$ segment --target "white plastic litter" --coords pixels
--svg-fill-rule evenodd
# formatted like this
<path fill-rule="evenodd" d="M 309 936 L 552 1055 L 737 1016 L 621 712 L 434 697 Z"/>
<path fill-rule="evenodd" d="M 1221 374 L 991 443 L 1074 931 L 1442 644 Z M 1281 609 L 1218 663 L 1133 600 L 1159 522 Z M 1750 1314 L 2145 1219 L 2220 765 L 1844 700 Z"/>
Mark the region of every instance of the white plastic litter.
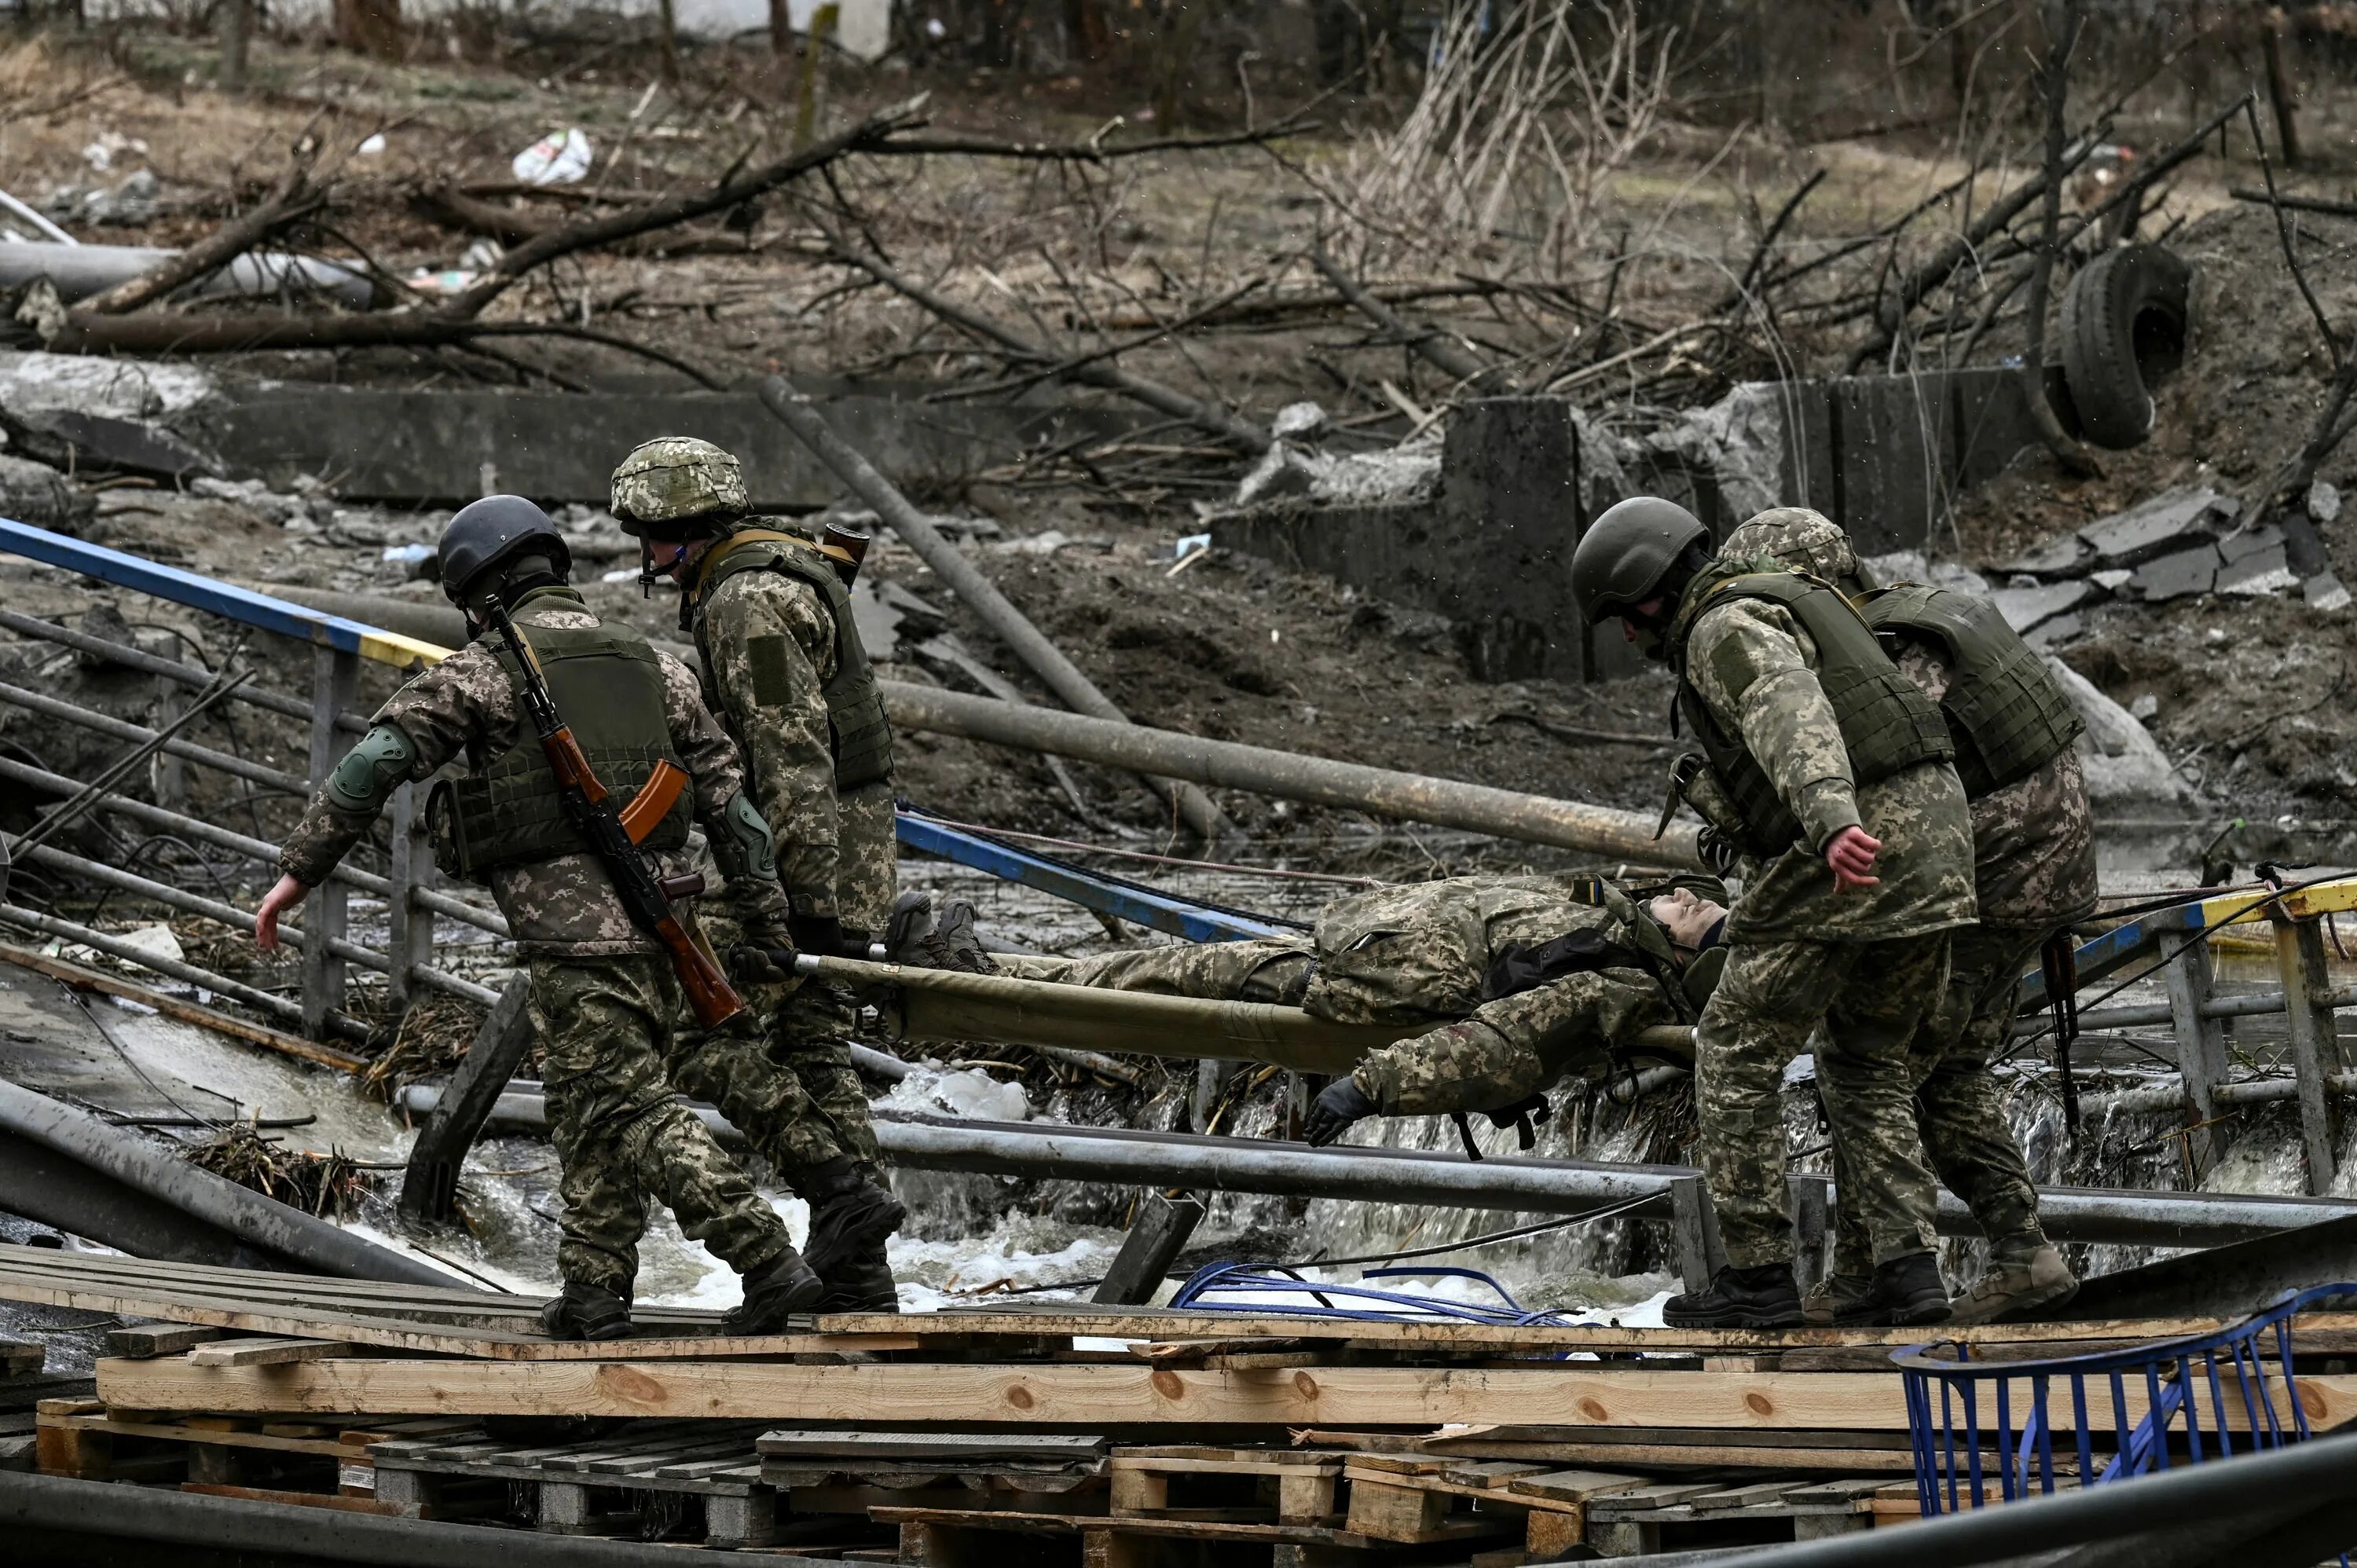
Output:
<path fill-rule="evenodd" d="M 387 143 L 385 135 L 382 133 L 375 133 L 364 139 L 356 149 L 360 156 L 379 156 L 386 150 Z"/>
<path fill-rule="evenodd" d="M 538 186 L 576 183 L 587 177 L 594 159 L 590 142 L 577 127 L 546 135 L 516 156 L 511 164 L 514 177 L 522 183 Z"/>
<path fill-rule="evenodd" d="M 1207 532 L 1180 537 L 1176 542 L 1173 559 L 1183 559 L 1197 552 L 1209 549 L 1212 542 L 1212 534 Z"/>

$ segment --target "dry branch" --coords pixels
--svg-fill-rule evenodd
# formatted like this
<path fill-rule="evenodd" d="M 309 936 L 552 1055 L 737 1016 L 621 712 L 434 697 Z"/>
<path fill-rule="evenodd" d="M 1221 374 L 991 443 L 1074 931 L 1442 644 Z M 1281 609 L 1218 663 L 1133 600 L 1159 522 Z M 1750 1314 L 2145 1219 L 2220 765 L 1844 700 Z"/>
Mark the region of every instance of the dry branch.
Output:
<path fill-rule="evenodd" d="M 1231 411 L 1114 366 L 1081 356 L 1060 355 L 901 275 L 877 256 L 837 240 L 832 252 L 835 260 L 858 269 L 974 338 L 992 342 L 1065 379 L 1114 391 L 1164 413 L 1189 423 L 1257 454 L 1268 450 L 1271 436 Z"/>
<path fill-rule="evenodd" d="M 1321 242 L 1314 244 L 1309 255 L 1314 265 L 1351 305 L 1399 338 L 1405 346 L 1472 391 L 1490 395 L 1507 390 L 1506 378 L 1497 367 L 1491 365 L 1437 327 L 1413 324 L 1381 302 L 1338 267 Z"/>
<path fill-rule="evenodd" d="M 2018 377 L 2033 424 L 2048 450 L 2069 472 L 2093 476 L 2101 471 L 2090 454 L 2064 431 L 2048 398 L 2045 386 L 2045 325 L 2061 227 L 2061 189 L 2066 157 L 2065 120 L 2071 59 L 2084 26 L 2083 0 L 2048 0 L 2047 12 L 2050 47 L 2038 74 L 2038 86 L 2044 100 L 2045 125 L 2040 240 L 2029 282 L 2026 343 Z"/>
<path fill-rule="evenodd" d="M 561 257 L 616 243 L 734 207 L 849 155 L 872 150 L 901 128 L 922 123 L 922 95 L 871 114 L 846 130 L 754 170 L 736 173 L 708 188 L 638 204 L 551 230 L 506 252 L 489 276 L 438 308 L 362 315 L 269 311 L 206 312 L 151 311 L 103 316 L 86 308 L 72 311 L 47 347 L 60 351 L 119 350 L 138 353 L 211 353 L 256 349 L 379 346 L 425 348 L 460 345 L 476 337 L 508 335 L 568 336 L 597 341 L 667 363 L 709 386 L 712 380 L 685 362 L 621 338 L 566 324 L 484 323 L 476 318 L 484 308 L 528 274 Z"/>
<path fill-rule="evenodd" d="M 1169 152 L 1189 152 L 1256 145 L 1319 130 L 1322 123 L 1293 116 L 1267 127 L 1206 136 L 1172 136 L 1117 146 L 1103 146 L 1097 136 L 1083 143 L 1006 142 L 971 136 L 904 137 L 877 151 L 887 156 L 965 156 L 1024 160 L 1102 164 L 1119 158 Z"/>
<path fill-rule="evenodd" d="M 326 194 L 310 187 L 308 177 L 312 152 L 302 148 L 279 185 L 259 207 L 220 226 L 196 243 L 170 256 L 148 271 L 121 283 L 84 302 L 74 315 L 117 316 L 132 312 L 227 265 L 283 228 L 318 209 L 326 202 Z"/>

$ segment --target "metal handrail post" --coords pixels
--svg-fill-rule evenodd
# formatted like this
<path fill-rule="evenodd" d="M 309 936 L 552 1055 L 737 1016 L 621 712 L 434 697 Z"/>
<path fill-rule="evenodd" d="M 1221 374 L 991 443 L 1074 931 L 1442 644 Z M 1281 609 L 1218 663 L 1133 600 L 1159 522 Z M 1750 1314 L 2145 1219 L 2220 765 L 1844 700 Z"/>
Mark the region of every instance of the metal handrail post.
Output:
<path fill-rule="evenodd" d="M 2330 1076 L 2344 1068 L 2339 1044 L 2320 917 L 2277 915 L 2274 921 L 2277 957 L 2289 1030 L 2290 1049 L 2298 1085 L 2302 1136 L 2307 1160 L 2307 1190 L 2313 1196 L 2330 1192 L 2336 1171 L 2336 1107 L 2329 1090 Z"/>
<path fill-rule="evenodd" d="M 412 1000 L 415 983 L 412 968 L 431 961 L 433 920 L 432 911 L 421 908 L 416 900 L 421 873 L 430 877 L 432 865 L 422 856 L 417 818 L 417 785 L 404 783 L 394 792 L 389 813 L 391 833 L 388 864 L 391 889 L 388 898 L 389 1002 L 395 1017 L 404 1012 Z"/>
<path fill-rule="evenodd" d="M 2196 1177 L 2212 1168 L 2226 1151 L 2229 1141 L 2225 1128 L 2214 1124 L 2221 1112 L 2213 1090 L 2227 1078 L 2228 1063 L 2222 1020 L 2203 1012 L 2214 988 L 2214 961 L 2206 937 L 2199 936 L 2185 940 L 2164 972 L 2169 1015 L 2185 1094 L 2186 1123 L 2192 1128 L 2188 1144 Z"/>
<path fill-rule="evenodd" d="M 303 953 L 301 994 L 306 1031 L 316 1036 L 330 1014 L 344 1010 L 349 968 L 332 944 L 347 936 L 349 892 L 345 885 L 330 877 L 313 889 L 307 902 L 306 929 L 317 939 Z M 334 717 L 354 700 L 360 660 L 354 653 L 320 646 L 314 649 L 314 688 L 309 775 L 313 791 L 321 789 L 344 751 Z"/>

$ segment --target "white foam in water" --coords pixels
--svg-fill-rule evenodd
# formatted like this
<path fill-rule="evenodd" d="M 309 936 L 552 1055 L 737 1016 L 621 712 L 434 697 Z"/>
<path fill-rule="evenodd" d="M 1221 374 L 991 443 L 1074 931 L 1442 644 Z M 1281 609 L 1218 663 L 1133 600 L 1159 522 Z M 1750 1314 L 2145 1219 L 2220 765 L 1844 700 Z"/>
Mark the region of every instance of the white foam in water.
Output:
<path fill-rule="evenodd" d="M 931 1063 L 919 1063 L 875 1104 L 877 1109 L 935 1116 L 946 1113 L 963 1119 L 1014 1122 L 1029 1121 L 1032 1110 L 1020 1084 L 997 1080 L 980 1069 L 945 1069 Z"/>

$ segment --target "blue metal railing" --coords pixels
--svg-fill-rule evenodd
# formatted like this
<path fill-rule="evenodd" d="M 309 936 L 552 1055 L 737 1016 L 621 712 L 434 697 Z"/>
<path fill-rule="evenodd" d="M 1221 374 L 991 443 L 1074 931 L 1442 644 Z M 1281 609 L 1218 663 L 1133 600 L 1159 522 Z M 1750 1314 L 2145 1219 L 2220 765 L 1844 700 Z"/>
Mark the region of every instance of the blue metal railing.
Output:
<path fill-rule="evenodd" d="M 2312 1435 L 2296 1378 L 2290 1320 L 2306 1306 L 2323 1299 L 2357 1294 L 2357 1283 L 2336 1283 L 2287 1293 L 2261 1312 L 2222 1330 L 2109 1352 L 2043 1360 L 1973 1362 L 1968 1347 L 1957 1342 L 1925 1344 L 1892 1353 L 1904 1380 L 1920 1504 L 1924 1516 L 1986 1506 L 1992 1468 L 2002 1502 L 2055 1492 L 2059 1477 L 2075 1474 L 2083 1488 L 2170 1467 L 2177 1449 L 2190 1464 L 2233 1456 L 2238 1424 L 2245 1451 L 2279 1447 Z M 2054 1384 L 2059 1379 L 2069 1391 L 2064 1461 L 2055 1460 Z M 2261 1341 L 2271 1340 L 2277 1374 L 2271 1381 Z"/>

